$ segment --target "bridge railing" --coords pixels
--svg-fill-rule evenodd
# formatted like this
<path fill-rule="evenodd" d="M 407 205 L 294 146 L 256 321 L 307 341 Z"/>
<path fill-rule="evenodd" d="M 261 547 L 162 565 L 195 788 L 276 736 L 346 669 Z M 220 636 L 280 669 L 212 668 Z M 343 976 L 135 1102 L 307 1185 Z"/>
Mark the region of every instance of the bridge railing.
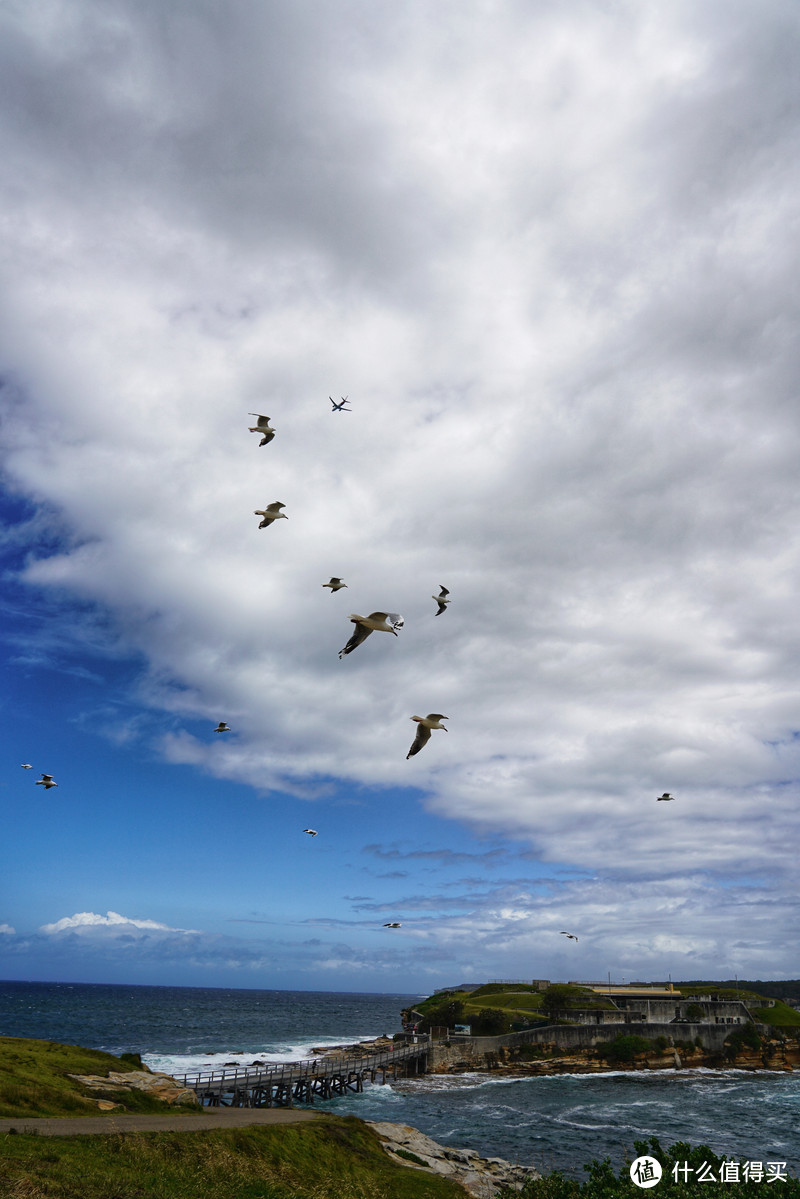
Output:
<path fill-rule="evenodd" d="M 389 1051 L 357 1057 L 320 1057 L 299 1062 L 283 1063 L 265 1066 L 240 1066 L 172 1075 L 186 1089 L 211 1090 L 253 1086 L 268 1081 L 272 1083 L 291 1082 L 306 1076 L 319 1077 L 380 1069 L 393 1063 L 425 1053 L 426 1045 L 422 1043 L 417 1045 L 403 1046 Z"/>

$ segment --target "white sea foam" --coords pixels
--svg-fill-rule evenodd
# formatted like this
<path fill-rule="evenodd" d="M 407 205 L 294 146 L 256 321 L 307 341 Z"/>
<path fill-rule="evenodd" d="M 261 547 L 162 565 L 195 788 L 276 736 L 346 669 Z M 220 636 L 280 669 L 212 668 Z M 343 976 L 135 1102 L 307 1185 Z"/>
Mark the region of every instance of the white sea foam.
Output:
<path fill-rule="evenodd" d="M 261 1049 L 257 1046 L 250 1050 L 174 1053 L 154 1052 L 142 1054 L 142 1060 L 151 1070 L 180 1075 L 202 1071 L 221 1070 L 225 1065 L 248 1066 L 255 1061 L 278 1065 L 311 1060 L 315 1055 L 313 1049 L 333 1049 L 343 1042 L 322 1038 L 313 1041 L 306 1041 L 280 1046 Z M 352 1039 L 348 1044 L 374 1039 L 374 1033 Z"/>

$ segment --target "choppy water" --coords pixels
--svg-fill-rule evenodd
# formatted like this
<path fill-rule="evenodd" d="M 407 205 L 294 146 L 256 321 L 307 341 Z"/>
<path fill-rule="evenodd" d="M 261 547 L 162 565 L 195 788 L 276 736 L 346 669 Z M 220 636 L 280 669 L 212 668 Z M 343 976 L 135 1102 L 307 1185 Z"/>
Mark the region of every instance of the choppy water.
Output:
<path fill-rule="evenodd" d="M 636 1140 L 656 1136 L 665 1147 L 679 1140 L 707 1144 L 718 1153 L 764 1161 L 787 1161 L 790 1173 L 800 1174 L 800 1074 L 697 1070 L 661 1073 L 639 1072 L 511 1078 L 482 1075 L 429 1076 L 376 1087 L 324 1104 L 325 1110 L 411 1124 L 443 1143 L 583 1177 L 582 1165 L 593 1158 L 609 1157 L 620 1165 Z M 301 1060 L 316 1047 L 355 1041 L 400 1030 L 399 1010 L 420 996 L 189 988 L 0 983 L 0 1035 L 34 1037 L 80 1044 L 113 1052 L 140 1051 L 151 1068 L 176 1072 L 232 1062 Z"/>

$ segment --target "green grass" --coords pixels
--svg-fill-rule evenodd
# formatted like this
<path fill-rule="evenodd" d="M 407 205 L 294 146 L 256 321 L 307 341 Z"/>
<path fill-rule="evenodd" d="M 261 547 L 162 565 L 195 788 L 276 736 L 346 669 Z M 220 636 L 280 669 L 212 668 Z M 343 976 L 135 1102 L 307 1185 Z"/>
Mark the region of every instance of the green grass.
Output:
<path fill-rule="evenodd" d="M 134 1062 L 122 1060 L 110 1054 L 80 1047 L 32 1039 L 0 1037 L 0 1117 L 98 1115 L 97 1104 L 85 1096 L 82 1087 L 67 1075 L 73 1074 L 106 1076 L 110 1070 L 126 1072 L 137 1068 Z M 94 1092 L 94 1098 L 107 1098 L 122 1105 L 124 1110 L 139 1112 L 176 1112 L 175 1108 L 142 1093 L 110 1090 L 106 1093 Z"/>
<path fill-rule="evenodd" d="M 51 1138 L 23 1135 L 0 1135 L 0 1194 L 7 1199 L 209 1199 L 210 1195 L 228 1199 L 463 1199 L 464 1193 L 453 1181 L 403 1166 L 389 1159 L 373 1131 L 355 1117 L 323 1116 L 303 1124 L 183 1133 L 143 1133 Z"/>
<path fill-rule="evenodd" d="M 758 1022 L 777 1027 L 795 1027 L 800 1026 L 800 1012 L 777 1000 L 775 1006 L 770 1008 L 751 1008 L 753 1015 Z"/>

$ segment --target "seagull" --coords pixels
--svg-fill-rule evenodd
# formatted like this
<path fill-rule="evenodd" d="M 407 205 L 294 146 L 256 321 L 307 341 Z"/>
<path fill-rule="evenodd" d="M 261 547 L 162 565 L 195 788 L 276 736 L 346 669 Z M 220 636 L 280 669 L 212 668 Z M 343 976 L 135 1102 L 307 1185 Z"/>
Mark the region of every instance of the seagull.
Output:
<path fill-rule="evenodd" d="M 338 404 L 334 402 L 331 396 L 328 396 L 333 406 L 332 411 L 349 411 L 352 409 L 345 407 L 348 401 L 348 397 L 341 397 L 341 403 Z"/>
<path fill-rule="evenodd" d="M 571 939 L 578 941 L 578 937 L 563 930 L 561 930 L 561 935 L 564 935 Z"/>
<path fill-rule="evenodd" d="M 268 505 L 265 510 L 255 510 L 254 514 L 264 517 L 258 527 L 263 528 L 267 527 L 274 521 L 281 518 L 288 519 L 286 515 L 278 510 L 286 506 L 280 502 L 275 502 Z"/>
<path fill-rule="evenodd" d="M 657 802 L 668 801 L 674 801 L 675 797 L 666 792 L 657 798 Z"/>
<path fill-rule="evenodd" d="M 418 723 L 415 739 L 407 755 L 407 759 L 416 754 L 421 750 L 430 738 L 432 729 L 448 731 L 441 721 L 450 719 L 444 715 L 432 713 L 423 718 L 415 715 L 410 718 Z"/>
<path fill-rule="evenodd" d="M 36 780 L 36 785 L 42 785 L 47 789 L 58 786 L 51 775 L 43 773 L 41 779 Z"/>
<path fill-rule="evenodd" d="M 440 595 L 431 597 L 440 605 L 436 614 L 437 616 L 441 614 L 445 611 L 447 605 L 451 602 L 446 598 L 449 594 L 448 589 L 441 585 Z"/>
<path fill-rule="evenodd" d="M 345 647 L 339 653 L 339 659 L 350 653 L 368 637 L 372 631 L 384 631 L 397 636 L 397 630 L 403 627 L 404 623 L 403 617 L 396 613 L 373 612 L 369 616 L 365 617 L 352 613 L 349 618 L 356 627 Z"/>
<path fill-rule="evenodd" d="M 318 836 L 318 831 L 310 828 L 305 828 L 303 832 L 313 837 Z"/>
<path fill-rule="evenodd" d="M 227 732 L 232 731 L 226 722 L 220 721 L 217 727 L 212 731 L 218 733 L 223 733 Z"/>
<path fill-rule="evenodd" d="M 402 926 L 400 922 L 390 922 L 383 925 L 384 928 L 398 928 Z"/>
<path fill-rule="evenodd" d="M 343 583 L 341 579 L 336 577 L 332 577 L 328 583 L 321 585 L 324 587 L 330 588 L 332 593 L 347 587 L 347 584 Z"/>
<path fill-rule="evenodd" d="M 274 438 L 276 430 L 269 426 L 270 417 L 254 413 L 248 414 L 257 416 L 257 426 L 248 428 L 250 432 L 263 433 L 263 438 L 259 444 L 261 446 L 268 444 Z"/>
<path fill-rule="evenodd" d="M 27 764 L 21 764 L 21 768 L 26 769 L 31 769 L 33 765 L 25 763 Z"/>

